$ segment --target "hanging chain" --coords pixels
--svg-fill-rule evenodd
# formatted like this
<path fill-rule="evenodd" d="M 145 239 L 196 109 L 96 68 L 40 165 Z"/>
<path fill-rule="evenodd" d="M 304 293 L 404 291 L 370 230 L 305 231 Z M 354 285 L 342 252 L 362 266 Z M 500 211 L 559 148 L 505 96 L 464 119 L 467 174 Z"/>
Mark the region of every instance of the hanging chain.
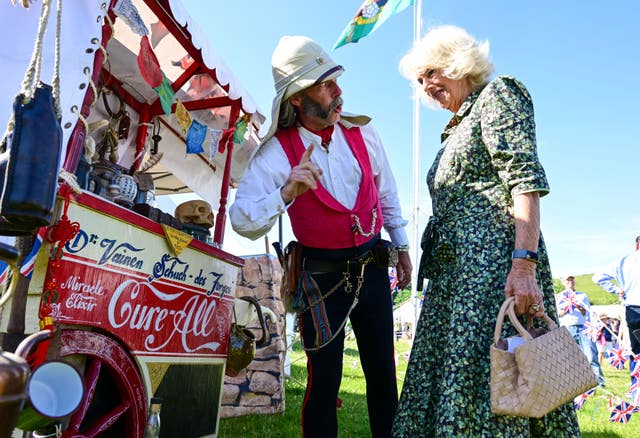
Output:
<path fill-rule="evenodd" d="M 354 222 L 352 226 L 352 231 L 355 235 L 356 232 L 360 234 L 365 237 L 370 237 L 375 235 L 375 227 L 377 219 L 377 209 L 375 208 L 371 210 L 372 216 L 372 220 L 370 230 L 369 232 L 365 233 L 362 227 L 358 216 L 354 214 L 351 214 L 351 217 Z"/>
<path fill-rule="evenodd" d="M 364 281 L 364 272 L 366 267 L 374 258 L 370 257 L 361 262 L 360 275 L 356 276 L 357 284 L 352 305 L 350 307 L 344 319 L 338 329 L 328 341 L 316 347 L 305 347 L 303 336 L 300 337 L 301 344 L 304 350 L 308 352 L 317 351 L 331 343 L 345 327 L 351 313 L 358 303 L 359 299 L 360 291 Z M 348 281 L 350 274 L 347 272 L 343 274 L 343 278 L 332 290 L 321 298 L 320 301 L 325 299 L 338 288 L 341 284 L 346 282 L 345 289 L 346 293 L 351 293 L 351 283 Z M 308 307 L 299 312 L 297 316 L 301 318 L 301 313 L 311 308 L 313 306 L 308 306 Z M 297 327 L 301 327 L 299 323 Z"/>

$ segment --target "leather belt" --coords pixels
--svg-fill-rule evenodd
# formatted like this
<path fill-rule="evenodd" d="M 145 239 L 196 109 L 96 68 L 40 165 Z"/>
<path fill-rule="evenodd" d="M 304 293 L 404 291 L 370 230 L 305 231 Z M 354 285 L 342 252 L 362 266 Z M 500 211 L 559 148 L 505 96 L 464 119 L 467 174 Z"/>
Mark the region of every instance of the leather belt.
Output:
<path fill-rule="evenodd" d="M 302 270 L 309 272 L 348 272 L 356 269 L 360 269 L 362 265 L 372 260 L 372 251 L 368 251 L 356 258 L 344 260 L 326 260 L 303 258 L 302 265 Z"/>

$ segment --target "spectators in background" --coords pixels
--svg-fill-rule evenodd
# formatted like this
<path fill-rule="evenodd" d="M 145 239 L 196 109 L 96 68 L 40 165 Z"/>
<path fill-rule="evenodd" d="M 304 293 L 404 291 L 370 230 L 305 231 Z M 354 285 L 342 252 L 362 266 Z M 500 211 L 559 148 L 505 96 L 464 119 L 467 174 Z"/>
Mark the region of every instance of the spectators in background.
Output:
<path fill-rule="evenodd" d="M 617 294 L 625 308 L 625 317 L 630 336 L 631 346 L 634 355 L 640 354 L 640 244 L 640 235 L 635 238 L 635 251 L 621 258 L 611 265 L 593 275 L 592 281 L 610 293 Z"/>
<path fill-rule="evenodd" d="M 580 347 L 589 361 L 592 369 L 597 378 L 599 386 L 604 386 L 604 378 L 602 369 L 600 365 L 596 343 L 592 339 L 590 336 L 584 333 L 585 323 L 590 320 L 591 311 L 590 309 L 591 305 L 588 297 L 585 293 L 575 290 L 575 277 L 570 275 L 564 278 L 565 290 L 556 295 L 556 302 L 558 310 L 559 321 L 561 326 L 566 326 L 569 331 Z"/>

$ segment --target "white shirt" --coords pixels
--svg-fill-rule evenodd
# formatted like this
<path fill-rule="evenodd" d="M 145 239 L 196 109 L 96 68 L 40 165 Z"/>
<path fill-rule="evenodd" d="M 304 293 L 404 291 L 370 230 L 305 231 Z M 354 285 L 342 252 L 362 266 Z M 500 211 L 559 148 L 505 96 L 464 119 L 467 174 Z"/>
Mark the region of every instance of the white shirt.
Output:
<path fill-rule="evenodd" d="M 611 293 L 617 294 L 624 290 L 625 296 L 622 304 L 626 306 L 631 305 L 636 306 L 640 306 L 640 249 L 622 258 L 613 264 L 600 271 L 596 271 L 591 280 L 601 287 Z M 617 284 L 613 283 L 614 280 Z"/>
<path fill-rule="evenodd" d="M 590 302 L 588 297 L 585 293 L 578 291 L 573 291 L 570 289 L 566 289 L 555 296 L 556 304 L 560 304 L 563 300 L 567 300 L 572 293 L 575 295 L 574 302 L 582 306 L 585 310 L 585 315 L 577 308 L 575 308 L 571 311 L 559 316 L 559 322 L 561 326 L 584 325 L 584 323 L 590 319 Z M 562 312 L 558 309 L 560 314 Z"/>
<path fill-rule="evenodd" d="M 248 166 L 238 188 L 234 202 L 230 208 L 229 215 L 233 229 L 241 235 L 254 240 L 262 236 L 270 230 L 278 218 L 292 203 L 285 205 L 280 192 L 290 173 L 291 167 L 285 152 L 276 137 L 271 137 L 258 151 Z M 311 161 L 323 171 L 320 182 L 335 199 L 347 208 L 352 209 L 355 204 L 362 176 L 360 168 L 339 126 L 335 126 L 330 144 L 326 149 L 322 147 L 320 137 L 299 125 L 298 130 L 305 149 L 312 143 L 317 144 L 311 156 Z M 360 127 L 368 153 L 382 209 L 384 227 L 395 245 L 407 245 L 408 241 L 404 227 L 408 222 L 402 218 L 395 180 L 391 171 L 380 137 L 370 123 Z"/>

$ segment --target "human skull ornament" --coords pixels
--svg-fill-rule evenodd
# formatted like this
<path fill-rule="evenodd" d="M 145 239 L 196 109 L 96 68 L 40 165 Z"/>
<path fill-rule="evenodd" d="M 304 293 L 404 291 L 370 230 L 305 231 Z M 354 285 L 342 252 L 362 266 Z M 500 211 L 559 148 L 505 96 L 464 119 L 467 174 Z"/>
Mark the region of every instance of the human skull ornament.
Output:
<path fill-rule="evenodd" d="M 214 215 L 211 206 L 208 202 L 201 200 L 190 200 L 182 203 L 176 207 L 174 216 L 183 223 L 188 223 L 200 225 L 210 228 L 214 226 Z"/>

